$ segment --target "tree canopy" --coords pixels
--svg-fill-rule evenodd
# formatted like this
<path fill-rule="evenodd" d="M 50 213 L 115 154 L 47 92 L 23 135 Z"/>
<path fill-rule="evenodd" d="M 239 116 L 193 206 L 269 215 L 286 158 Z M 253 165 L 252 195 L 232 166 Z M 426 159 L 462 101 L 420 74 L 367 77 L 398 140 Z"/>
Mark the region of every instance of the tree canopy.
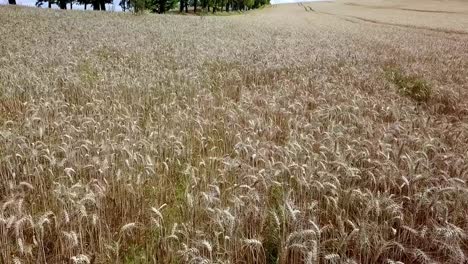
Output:
<path fill-rule="evenodd" d="M 122 0 L 118 3 L 123 12 L 130 11 L 137 12 L 141 12 L 145 10 L 156 13 L 164 13 L 178 8 L 179 12 L 191 13 L 203 12 L 201 13 L 211 12 L 215 13 L 216 12 L 244 11 L 258 8 L 270 4 L 270 0 Z M 67 5 L 72 9 L 74 4 L 83 5 L 86 11 L 90 5 L 93 10 L 97 10 L 106 11 L 106 4 L 112 4 L 113 0 L 37 0 L 36 6 L 41 7 L 46 3 L 50 9 L 52 5 L 56 5 L 61 9 L 67 9 Z M 16 4 L 16 0 L 9 0 L 9 4 Z"/>
<path fill-rule="evenodd" d="M 36 5 L 36 6 L 40 7 L 44 5 L 46 3 L 48 4 L 48 8 L 51 8 L 52 5 L 55 4 L 61 9 L 67 9 L 67 5 L 69 5 L 71 10 L 73 6 L 75 4 L 85 5 L 84 6 L 85 11 L 90 4 L 93 8 L 93 10 L 100 10 L 105 11 L 106 9 L 106 4 L 113 4 L 112 0 L 37 0 Z"/>

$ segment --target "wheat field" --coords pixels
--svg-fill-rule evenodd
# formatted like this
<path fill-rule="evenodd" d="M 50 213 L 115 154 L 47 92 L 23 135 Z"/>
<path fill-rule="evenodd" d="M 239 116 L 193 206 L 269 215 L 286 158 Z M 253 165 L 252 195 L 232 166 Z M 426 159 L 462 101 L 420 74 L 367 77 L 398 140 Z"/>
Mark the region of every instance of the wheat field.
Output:
<path fill-rule="evenodd" d="M 467 2 L 448 1 L 445 9 L 435 10 L 438 2 L 414 1 L 411 7 L 389 1 L 305 3 L 273 6 L 239 16 L 209 17 L 62 11 L 0 6 L 0 263 L 280 263 L 468 263 L 468 27 Z"/>

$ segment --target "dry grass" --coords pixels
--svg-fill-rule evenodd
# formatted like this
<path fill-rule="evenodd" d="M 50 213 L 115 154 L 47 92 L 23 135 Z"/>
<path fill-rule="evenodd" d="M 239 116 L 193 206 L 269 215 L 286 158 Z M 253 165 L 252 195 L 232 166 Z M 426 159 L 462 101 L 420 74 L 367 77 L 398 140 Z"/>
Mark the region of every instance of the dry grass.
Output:
<path fill-rule="evenodd" d="M 467 261 L 468 235 L 468 138 L 468 35 L 372 23 L 303 10 L 304 6 L 286 5 L 243 16 L 222 17 L 142 16 L 88 12 L 65 12 L 0 6 L 0 263 L 402 263 L 463 263 Z M 415 79 L 432 92 L 423 101 L 401 91 L 401 87 L 412 87 Z M 399 74 L 397 79 L 388 77 L 389 69 Z M 320 11 L 320 3 L 312 9 Z"/>

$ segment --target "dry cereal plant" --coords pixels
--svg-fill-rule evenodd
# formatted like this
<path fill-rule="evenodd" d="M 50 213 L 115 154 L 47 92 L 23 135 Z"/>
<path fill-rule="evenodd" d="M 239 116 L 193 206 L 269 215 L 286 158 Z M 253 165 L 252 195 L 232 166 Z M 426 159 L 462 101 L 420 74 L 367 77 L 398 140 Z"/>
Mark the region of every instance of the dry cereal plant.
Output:
<path fill-rule="evenodd" d="M 144 264 L 149 263 L 287 264 L 378 263 L 468 263 L 468 1 L 402 0 L 367 0 L 315 2 L 268 6 L 260 10 L 231 16 L 195 16 L 67 11 L 0 5 L 0 263 Z"/>

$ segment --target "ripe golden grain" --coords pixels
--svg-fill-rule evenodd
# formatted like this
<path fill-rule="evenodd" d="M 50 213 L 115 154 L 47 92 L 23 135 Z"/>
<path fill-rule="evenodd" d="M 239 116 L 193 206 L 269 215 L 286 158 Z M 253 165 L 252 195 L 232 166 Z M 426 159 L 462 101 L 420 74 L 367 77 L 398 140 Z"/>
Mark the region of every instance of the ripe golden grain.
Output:
<path fill-rule="evenodd" d="M 464 208 L 468 208 L 468 63 L 467 7 L 463 2 L 446 1 L 443 8 L 427 1 L 362 1 L 357 3 L 331 2 L 276 6 L 242 16 L 206 17 L 114 14 L 89 12 L 67 12 L 0 6 L 0 230 L 0 263 L 402 263 L 466 263 L 468 222 Z"/>

